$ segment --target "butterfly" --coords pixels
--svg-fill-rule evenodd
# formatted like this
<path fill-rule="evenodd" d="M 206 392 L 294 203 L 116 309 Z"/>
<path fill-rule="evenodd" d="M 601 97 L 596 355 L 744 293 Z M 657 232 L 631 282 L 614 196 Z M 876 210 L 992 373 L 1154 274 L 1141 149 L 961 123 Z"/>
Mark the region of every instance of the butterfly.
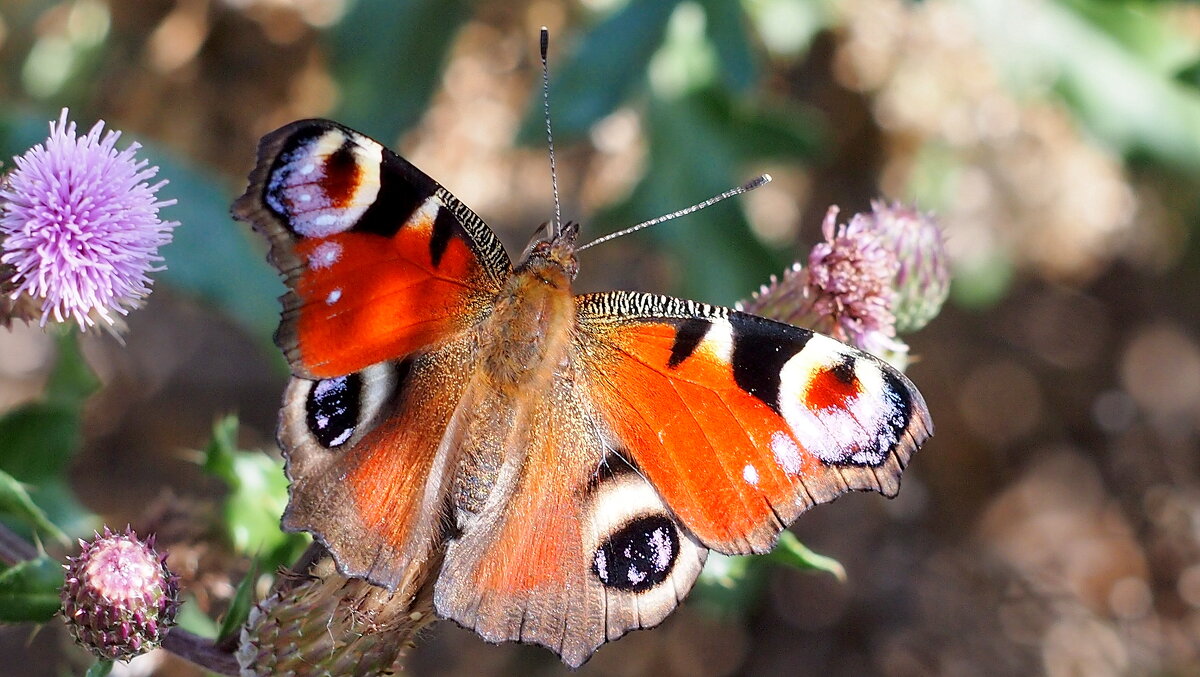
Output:
<path fill-rule="evenodd" d="M 665 296 L 625 291 L 572 295 L 578 224 L 543 224 L 515 266 L 488 225 L 442 186 L 379 142 L 330 120 L 303 120 L 264 136 L 247 191 L 234 203 L 234 214 L 269 239 L 269 257 L 288 285 L 276 338 L 294 374 L 286 390 L 278 432 L 291 485 L 283 528 L 310 533 L 330 551 L 341 572 L 394 590 L 422 568 L 436 567 L 435 610 L 493 642 L 513 640 L 546 646 L 577 667 L 605 642 L 661 622 L 690 591 L 710 550 L 736 555 L 767 552 L 798 514 L 853 489 L 896 494 L 902 469 L 933 429 L 924 398 L 904 375 L 876 358 L 818 333 L 723 307 Z"/>

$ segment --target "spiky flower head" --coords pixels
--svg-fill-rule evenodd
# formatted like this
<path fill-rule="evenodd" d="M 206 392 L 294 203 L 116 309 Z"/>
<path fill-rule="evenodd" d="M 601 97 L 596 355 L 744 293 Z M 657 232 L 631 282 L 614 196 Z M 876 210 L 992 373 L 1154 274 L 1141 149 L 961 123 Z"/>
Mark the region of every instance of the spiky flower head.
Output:
<path fill-rule="evenodd" d="M 774 279 L 743 305 L 744 310 L 822 332 L 880 356 L 902 369 L 907 360 L 907 346 L 896 333 L 920 328 L 937 314 L 948 293 L 949 277 L 941 232 L 931 217 L 911 208 L 877 201 L 872 203 L 873 212 L 856 214 L 846 225 L 837 223 L 838 207 L 830 207 L 822 224 L 823 241 L 812 248 L 805 267 L 797 263 L 779 279 Z"/>
<path fill-rule="evenodd" d="M 104 130 L 103 122 L 97 122 L 85 136 L 77 136 L 75 123 L 69 121 L 64 108 L 57 123 L 51 122 L 49 138 L 15 159 L 15 167 L 0 184 L 0 273 L 10 301 L 24 295 L 40 301 L 40 322 L 73 320 L 84 330 L 100 321 L 111 327 L 116 320 L 113 313 L 124 315 L 151 291 L 149 273 L 158 270 L 158 249 L 170 241 L 174 222 L 160 220 L 158 210 L 175 202 L 157 200 L 155 194 L 167 181 L 148 184 L 158 170 L 136 156 L 140 144 L 132 143 L 122 151 L 115 148 L 120 132 Z"/>
<path fill-rule="evenodd" d="M 809 255 L 804 280 L 805 296 L 812 299 L 812 311 L 819 317 L 817 329 L 874 353 L 895 349 L 895 316 L 892 311 L 898 295 L 893 283 L 901 268 L 896 253 L 888 248 L 873 227 L 873 221 L 862 214 L 857 214 L 846 224 L 837 224 L 838 207 L 830 207 L 822 224 L 823 241 L 814 246 Z"/>
<path fill-rule="evenodd" d="M 434 621 L 432 579 L 410 595 L 411 588 L 392 592 L 359 579 L 348 578 L 337 573 L 332 558 L 326 556 L 314 566 L 310 576 L 299 576 L 279 587 L 275 593 L 252 609 L 242 630 L 236 656 L 243 676 L 300 675 L 394 674 L 400 667 L 400 661 L 410 648 L 417 633 Z"/>
<path fill-rule="evenodd" d="M 899 265 L 893 285 L 897 294 L 891 310 L 896 319 L 896 331 L 910 332 L 921 328 L 937 315 L 949 292 L 950 280 L 946 253 L 941 230 L 932 216 L 897 202 L 889 204 L 880 200 L 872 200 L 872 213 L 855 215 L 855 220 L 862 219 L 868 223 L 865 227 L 876 232 L 882 247 L 894 253 Z"/>
<path fill-rule="evenodd" d="M 63 616 L 71 633 L 79 644 L 100 658 L 110 660 L 127 660 L 157 647 L 174 622 L 178 606 L 178 579 L 166 566 L 165 557 L 154 550 L 152 537 L 143 543 L 131 529 L 115 534 L 106 527 L 103 536 L 98 534 L 91 542 L 80 541 L 82 550 L 78 556 L 68 559 L 65 584 L 61 592 Z"/>

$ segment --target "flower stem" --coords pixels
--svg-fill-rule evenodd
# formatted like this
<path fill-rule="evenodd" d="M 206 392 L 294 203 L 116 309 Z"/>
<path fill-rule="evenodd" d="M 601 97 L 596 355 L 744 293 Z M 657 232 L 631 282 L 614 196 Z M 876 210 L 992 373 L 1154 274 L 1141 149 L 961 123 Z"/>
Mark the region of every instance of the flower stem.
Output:
<path fill-rule="evenodd" d="M 205 669 L 218 674 L 234 677 L 239 674 L 239 667 L 235 656 L 231 653 L 217 648 L 213 641 L 200 637 L 181 628 L 174 628 L 164 637 L 161 647 L 166 650 Z"/>

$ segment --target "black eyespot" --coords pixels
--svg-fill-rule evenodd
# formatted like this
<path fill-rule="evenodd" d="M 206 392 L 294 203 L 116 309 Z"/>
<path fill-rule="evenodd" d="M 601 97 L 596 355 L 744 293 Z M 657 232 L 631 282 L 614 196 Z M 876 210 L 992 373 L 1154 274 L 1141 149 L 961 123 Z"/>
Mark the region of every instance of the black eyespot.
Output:
<path fill-rule="evenodd" d="M 342 445 L 350 439 L 359 420 L 361 380 L 358 374 L 315 381 L 308 395 L 306 410 L 308 428 L 322 446 L 332 448 Z"/>
<path fill-rule="evenodd" d="M 619 590 L 638 593 L 651 589 L 667 579 L 671 572 L 680 550 L 678 531 L 672 521 L 661 515 L 653 515 L 634 520 L 608 538 L 594 554 L 593 571 L 605 586 Z"/>

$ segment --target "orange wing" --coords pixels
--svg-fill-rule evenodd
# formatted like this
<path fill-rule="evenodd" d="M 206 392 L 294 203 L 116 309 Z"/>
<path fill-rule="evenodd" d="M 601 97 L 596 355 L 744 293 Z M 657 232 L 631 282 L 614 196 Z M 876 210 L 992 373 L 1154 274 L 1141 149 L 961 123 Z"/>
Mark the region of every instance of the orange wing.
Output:
<path fill-rule="evenodd" d="M 702 567 L 708 551 L 678 525 L 651 485 L 608 449 L 573 363 L 559 367 L 553 385 L 516 421 L 495 486 L 477 514 L 459 516 L 460 533 L 450 540 L 434 593 L 437 612 L 477 632 L 492 643 L 511 640 L 541 644 L 558 653 L 567 664 L 577 668 L 604 642 L 616 639 L 631 629 L 655 626 L 687 595 Z M 481 416 L 492 415 L 484 403 Z"/>
<path fill-rule="evenodd" d="M 810 331 L 731 310 L 660 296 L 618 292 L 577 297 L 579 340 L 589 391 L 620 452 L 652 483 L 679 521 L 706 546 L 731 555 L 768 551 L 780 532 L 806 509 L 852 490 L 875 490 L 891 497 L 898 489 L 900 474 L 912 454 L 933 431 L 924 399 L 906 377 L 877 358 Z"/>
<path fill-rule="evenodd" d="M 293 378 L 285 395 L 278 433 L 290 481 L 289 502 L 281 523 L 286 531 L 308 531 L 332 552 L 341 572 L 394 590 L 406 577 L 421 576 L 434 550 L 440 547 L 450 468 L 456 452 L 455 412 L 471 408 L 463 399 L 473 351 L 469 334 L 410 360 L 378 364 L 346 376 L 317 380 Z"/>
<path fill-rule="evenodd" d="M 247 192 L 234 203 L 233 213 L 269 237 L 272 261 L 284 275 L 290 291 L 283 297 L 284 316 L 276 338 L 297 376 L 321 378 L 342 376 L 386 360 L 399 359 L 436 345 L 484 318 L 512 266 L 499 241 L 477 216 L 432 179 L 374 140 L 328 120 L 308 120 L 292 123 L 264 137 Z"/>

